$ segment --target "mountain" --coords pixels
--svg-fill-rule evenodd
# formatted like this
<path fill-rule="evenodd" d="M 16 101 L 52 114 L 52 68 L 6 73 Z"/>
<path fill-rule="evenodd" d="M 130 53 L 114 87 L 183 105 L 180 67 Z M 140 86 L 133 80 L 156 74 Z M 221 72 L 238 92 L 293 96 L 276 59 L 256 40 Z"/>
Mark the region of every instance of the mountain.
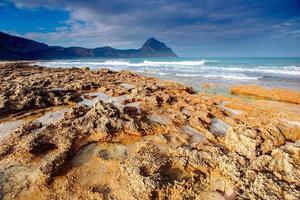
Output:
<path fill-rule="evenodd" d="M 177 55 L 168 47 L 163 43 L 153 38 L 148 39 L 139 49 L 132 49 L 122 50 L 113 48 L 109 46 L 96 48 L 92 49 L 80 47 L 68 47 L 68 48 L 57 46 L 49 46 L 46 44 L 23 38 L 14 36 L 1 32 L 0 33 L 0 60 L 25 60 L 48 59 L 62 59 L 85 58 L 125 58 L 158 57 L 177 57 Z"/>

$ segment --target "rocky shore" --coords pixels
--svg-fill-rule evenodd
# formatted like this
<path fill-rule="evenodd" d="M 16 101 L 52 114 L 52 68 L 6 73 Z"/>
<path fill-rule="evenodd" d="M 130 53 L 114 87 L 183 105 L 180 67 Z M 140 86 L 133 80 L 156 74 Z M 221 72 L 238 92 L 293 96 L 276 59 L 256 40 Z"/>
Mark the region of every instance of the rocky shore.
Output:
<path fill-rule="evenodd" d="M 87 68 L 48 68 L 18 63 L 7 63 L 0 65 L 0 199 L 143 199 L 285 199 L 296 200 L 300 198 L 300 106 L 298 101 L 282 101 L 278 98 L 254 99 L 237 96 L 228 97 L 208 95 L 194 92 L 193 88 L 175 83 L 142 76 L 128 71 L 117 72 L 106 69 L 91 71 Z M 252 95 L 243 87 L 243 91 L 235 89 L 233 93 Z M 276 89 L 276 96 L 281 96 L 280 91 Z"/>
<path fill-rule="evenodd" d="M 286 102 L 291 103 L 300 104 L 300 92 L 292 91 L 293 90 L 281 89 L 277 88 L 269 89 L 259 86 L 255 85 L 238 85 L 240 86 L 235 86 L 231 88 L 231 93 L 233 94 L 248 95 L 257 97 L 261 98 L 270 99 L 276 101 Z"/>

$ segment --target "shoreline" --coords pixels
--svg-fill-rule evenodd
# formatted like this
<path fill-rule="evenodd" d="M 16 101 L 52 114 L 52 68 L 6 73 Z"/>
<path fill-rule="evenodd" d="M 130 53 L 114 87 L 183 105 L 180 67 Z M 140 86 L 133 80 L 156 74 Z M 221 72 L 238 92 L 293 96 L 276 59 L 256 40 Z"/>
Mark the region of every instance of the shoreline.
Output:
<path fill-rule="evenodd" d="M 8 61 L 3 60 L 3 62 L 1 59 L 0 64 L 0 65 L 13 64 L 32 64 L 38 62 L 38 60 L 26 60 L 14 61 L 6 60 Z"/>
<path fill-rule="evenodd" d="M 107 199 L 111 198 L 130 199 L 134 198 L 147 199 L 159 198 L 180 199 L 184 197 L 211 199 L 297 199 L 300 195 L 300 143 L 300 105 L 268 100 L 271 96 L 258 94 L 264 99 L 251 98 L 227 97 L 219 95 L 210 96 L 203 93 L 196 93 L 191 87 L 172 82 L 144 76 L 128 71 L 114 71 L 106 69 L 91 71 L 87 68 L 49 68 L 37 66 L 30 66 L 23 63 L 7 63 L 0 67 L 0 89 L 1 99 L 0 113 L 4 122 L 0 124 L 0 131 L 4 123 L 16 121 L 21 124 L 5 124 L 12 132 L 1 141 L 0 152 L 0 184 L 4 199 L 49 199 L 62 198 Z"/>
<path fill-rule="evenodd" d="M 164 80 L 173 80 L 180 83 L 194 87 L 194 89 L 201 90 L 200 85 L 208 82 L 216 85 L 217 87 L 215 93 L 228 93 L 228 87 L 244 84 L 253 84 L 263 86 L 269 88 L 275 87 L 276 88 L 291 89 L 300 92 L 299 66 L 299 61 L 295 60 L 291 64 L 287 59 L 282 61 L 275 59 L 260 60 L 259 58 L 247 59 L 238 58 L 234 59 L 218 58 L 214 59 L 196 58 L 187 59 L 183 58 L 179 58 L 177 59 L 101 59 L 79 60 L 50 61 L 39 63 L 39 64 L 50 67 L 62 66 L 67 68 L 72 66 L 79 67 L 84 66 L 88 67 L 92 70 L 96 70 L 100 68 L 108 68 L 119 71 L 122 70 L 128 70 L 140 73 L 144 75 L 158 78 Z"/>

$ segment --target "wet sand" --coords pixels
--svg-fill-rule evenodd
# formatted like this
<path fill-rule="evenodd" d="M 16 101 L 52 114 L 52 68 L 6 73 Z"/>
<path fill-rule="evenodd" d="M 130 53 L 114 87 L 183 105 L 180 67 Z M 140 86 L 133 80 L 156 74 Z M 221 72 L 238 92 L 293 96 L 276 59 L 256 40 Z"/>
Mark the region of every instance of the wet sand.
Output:
<path fill-rule="evenodd" d="M 37 66 L 29 66 L 23 63 L 7 63 L 0 65 L 0 132 L 2 136 L 0 150 L 0 196 L 4 199 L 299 199 L 300 195 L 300 105 L 295 102 L 284 102 L 280 99 L 264 98 L 260 95 L 249 94 L 260 98 L 251 98 L 233 95 L 228 97 L 195 92 L 193 88 L 176 83 L 143 76 L 129 71 L 117 72 L 105 69 L 91 72 L 88 68 L 78 69 L 48 68 Z"/>

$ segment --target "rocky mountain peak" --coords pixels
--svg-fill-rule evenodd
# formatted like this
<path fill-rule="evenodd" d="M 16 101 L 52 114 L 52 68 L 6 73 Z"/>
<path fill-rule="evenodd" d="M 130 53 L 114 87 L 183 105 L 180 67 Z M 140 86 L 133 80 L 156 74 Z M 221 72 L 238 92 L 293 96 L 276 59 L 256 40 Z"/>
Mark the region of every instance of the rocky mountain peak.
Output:
<path fill-rule="evenodd" d="M 153 37 L 152 37 L 147 40 L 146 41 L 143 45 L 141 49 L 145 49 L 149 50 L 147 49 L 160 50 L 167 50 L 171 48 L 169 48 L 163 43 Z"/>

